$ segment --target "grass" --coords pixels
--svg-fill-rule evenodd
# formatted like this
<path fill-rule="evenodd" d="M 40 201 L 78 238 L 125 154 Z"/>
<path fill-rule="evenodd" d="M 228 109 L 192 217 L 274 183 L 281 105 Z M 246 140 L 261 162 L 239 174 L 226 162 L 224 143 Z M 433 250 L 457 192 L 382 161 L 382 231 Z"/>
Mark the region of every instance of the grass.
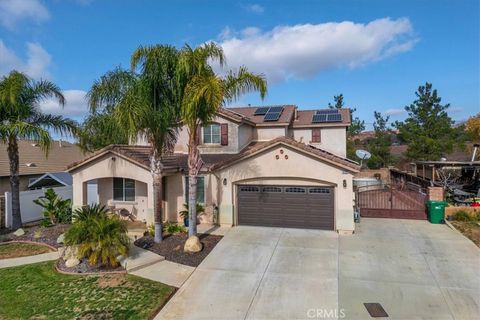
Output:
<path fill-rule="evenodd" d="M 11 243 L 7 244 L 0 244 L 0 259 L 3 259 L 20 257 L 36 255 L 44 253 L 51 252 L 52 250 L 46 246 L 26 243 Z"/>
<path fill-rule="evenodd" d="M 0 269 L 0 319 L 145 319 L 149 319 L 153 317 L 173 293 L 174 289 L 166 285 L 131 275 L 121 274 L 116 275 L 90 276 L 64 275 L 55 271 L 53 262 L 46 262 L 11 268 Z"/>
<path fill-rule="evenodd" d="M 453 224 L 455 228 L 468 238 L 474 242 L 479 248 L 480 246 L 480 226 L 477 222 L 473 221 L 452 221 L 451 223 Z"/>

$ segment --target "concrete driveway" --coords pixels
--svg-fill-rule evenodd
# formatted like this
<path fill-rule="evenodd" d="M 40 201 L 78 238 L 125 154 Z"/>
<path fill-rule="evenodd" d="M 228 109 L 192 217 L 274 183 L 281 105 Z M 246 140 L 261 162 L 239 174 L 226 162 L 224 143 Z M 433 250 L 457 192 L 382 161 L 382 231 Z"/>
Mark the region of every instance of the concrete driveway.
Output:
<path fill-rule="evenodd" d="M 391 319 L 474 319 L 479 313 L 479 273 L 480 251 L 472 243 L 444 225 L 432 225 L 424 221 L 416 221 L 381 219 L 362 219 L 355 235 L 339 237 L 336 233 L 328 231 L 250 227 L 236 227 L 231 230 L 197 269 L 156 317 L 156 319 L 333 319 L 337 318 L 356 319 L 371 319 L 364 307 L 364 302 L 377 302 L 382 304 Z"/>

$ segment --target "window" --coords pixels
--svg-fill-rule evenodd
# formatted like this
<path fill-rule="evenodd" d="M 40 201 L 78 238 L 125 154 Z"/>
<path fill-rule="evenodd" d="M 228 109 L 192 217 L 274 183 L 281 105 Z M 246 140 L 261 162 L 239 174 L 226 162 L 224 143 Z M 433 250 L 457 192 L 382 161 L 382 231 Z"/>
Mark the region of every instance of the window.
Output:
<path fill-rule="evenodd" d="M 131 179 L 121 178 L 114 178 L 113 183 L 113 197 L 114 201 L 135 201 L 135 180 Z"/>
<path fill-rule="evenodd" d="M 220 124 L 211 124 L 203 128 L 203 143 L 206 144 L 220 144 L 221 140 Z"/>
<path fill-rule="evenodd" d="M 320 143 L 321 141 L 321 129 L 319 128 L 313 128 L 312 131 L 312 143 Z"/>
<path fill-rule="evenodd" d="M 205 204 L 205 181 L 204 177 L 197 177 L 197 203 L 204 204 Z M 188 180 L 189 182 L 189 177 L 185 175 L 185 196 L 184 194 L 185 203 L 188 203 L 189 196 L 189 185 Z"/>
<path fill-rule="evenodd" d="M 328 188 L 310 188 L 309 191 L 309 193 L 322 193 L 326 194 L 330 193 L 330 189 Z"/>
<path fill-rule="evenodd" d="M 264 187 L 262 188 L 262 192 L 267 193 L 281 193 L 282 191 L 282 189 L 278 187 L 268 186 L 270 187 Z"/>
<path fill-rule="evenodd" d="M 305 188 L 293 187 L 287 187 L 286 189 L 285 187 L 285 192 L 290 193 L 306 193 L 306 192 Z"/>
<path fill-rule="evenodd" d="M 259 192 L 259 188 L 254 186 L 242 186 L 241 188 L 240 186 L 240 191 L 243 192 Z"/>

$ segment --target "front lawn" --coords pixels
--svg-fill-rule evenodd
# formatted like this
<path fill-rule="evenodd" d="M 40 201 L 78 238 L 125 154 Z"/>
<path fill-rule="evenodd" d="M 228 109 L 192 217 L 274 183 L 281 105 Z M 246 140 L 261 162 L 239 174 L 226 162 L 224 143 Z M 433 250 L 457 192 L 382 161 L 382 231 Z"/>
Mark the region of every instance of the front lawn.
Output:
<path fill-rule="evenodd" d="M 4 259 L 36 255 L 53 251 L 48 247 L 43 245 L 39 245 L 27 243 L 9 243 L 7 244 L 0 244 L 0 259 Z"/>
<path fill-rule="evenodd" d="M 46 262 L 11 268 L 0 269 L 0 319 L 145 319 L 149 319 L 153 317 L 174 291 L 172 287 L 135 276 L 126 274 L 95 276 L 86 276 L 66 275 L 57 273 L 54 268 L 54 262 Z"/>

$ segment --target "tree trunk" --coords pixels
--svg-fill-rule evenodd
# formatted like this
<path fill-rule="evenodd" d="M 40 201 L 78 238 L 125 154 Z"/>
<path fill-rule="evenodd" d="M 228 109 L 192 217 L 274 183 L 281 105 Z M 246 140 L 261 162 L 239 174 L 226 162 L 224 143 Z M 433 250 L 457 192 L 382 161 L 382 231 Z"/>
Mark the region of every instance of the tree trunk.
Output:
<path fill-rule="evenodd" d="M 22 219 L 21 217 L 19 191 L 20 193 L 19 178 L 19 163 L 18 144 L 16 138 L 10 136 L 8 143 L 8 148 L 7 150 L 9 158 L 10 170 L 10 184 L 12 196 L 12 229 L 16 230 L 22 226 Z"/>
<path fill-rule="evenodd" d="M 189 184 L 189 193 L 188 197 L 189 197 L 188 201 L 189 215 L 189 237 L 197 234 L 196 208 L 197 200 L 196 202 L 197 194 L 197 176 L 195 175 L 191 175 L 190 173 L 188 182 Z"/>
<path fill-rule="evenodd" d="M 157 152 L 155 152 L 151 158 L 151 171 L 153 179 L 153 193 L 154 226 L 155 232 L 154 237 L 154 241 L 159 244 L 163 239 L 162 235 L 163 207 L 162 175 L 163 176 L 162 172 L 163 170 L 161 162 Z"/>
<path fill-rule="evenodd" d="M 198 133 L 195 127 L 194 130 L 190 130 L 188 149 L 189 149 L 188 157 L 189 177 L 188 212 L 189 210 L 189 237 L 197 234 L 197 177 L 199 170 L 200 155 L 198 147 L 197 137 Z"/>

